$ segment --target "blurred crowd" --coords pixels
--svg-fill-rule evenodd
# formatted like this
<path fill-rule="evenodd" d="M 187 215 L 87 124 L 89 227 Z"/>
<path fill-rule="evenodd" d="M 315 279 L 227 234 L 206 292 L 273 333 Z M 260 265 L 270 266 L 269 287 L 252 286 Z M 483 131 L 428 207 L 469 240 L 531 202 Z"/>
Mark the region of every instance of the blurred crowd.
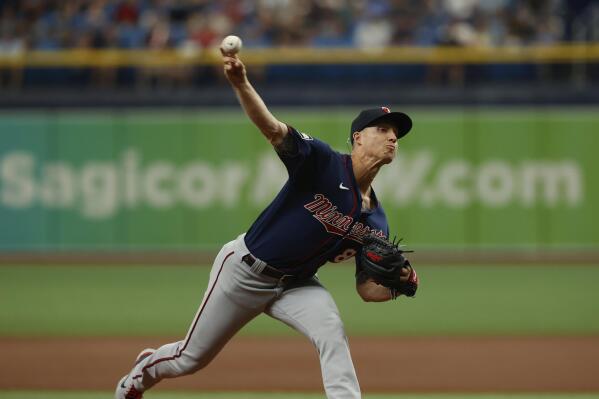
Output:
<path fill-rule="evenodd" d="M 599 40 L 599 0 L 318 0 L 42 0 L 0 0 L 0 52 L 9 53 L 30 49 L 97 48 L 204 48 L 217 45 L 223 36 L 234 33 L 242 37 L 246 46 L 325 46 L 370 47 L 393 45 L 433 46 L 438 45 L 521 45 L 570 41 Z"/>

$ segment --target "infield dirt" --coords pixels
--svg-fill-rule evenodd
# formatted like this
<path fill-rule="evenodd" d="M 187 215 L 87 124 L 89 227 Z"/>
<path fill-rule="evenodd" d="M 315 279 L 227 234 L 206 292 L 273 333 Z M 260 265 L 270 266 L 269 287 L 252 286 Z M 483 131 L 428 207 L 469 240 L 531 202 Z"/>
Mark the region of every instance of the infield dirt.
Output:
<path fill-rule="evenodd" d="M 372 338 L 352 337 L 350 342 L 355 364 L 364 392 L 498 392 L 599 392 L 599 337 L 473 337 L 469 338 L 417 337 Z M 5 338 L 0 338 L 0 351 L 3 359 L 0 363 L 0 389 L 67 390 L 112 390 L 118 379 L 126 373 L 139 350 L 173 341 L 167 338 Z M 156 389 L 165 390 L 244 391 L 322 391 L 320 369 L 316 352 L 309 342 L 301 337 L 283 338 L 259 338 L 235 337 L 208 367 L 191 376 L 163 381 Z"/>

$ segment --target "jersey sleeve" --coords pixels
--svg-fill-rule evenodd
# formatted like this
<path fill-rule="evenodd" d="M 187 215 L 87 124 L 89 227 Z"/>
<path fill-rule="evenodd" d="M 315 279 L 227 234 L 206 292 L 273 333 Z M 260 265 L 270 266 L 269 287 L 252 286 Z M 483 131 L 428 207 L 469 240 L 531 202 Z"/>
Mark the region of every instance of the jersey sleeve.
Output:
<path fill-rule="evenodd" d="M 327 144 L 302 132 L 297 131 L 294 127 L 288 126 L 288 136 L 285 140 L 290 140 L 285 151 L 277 151 L 277 153 L 287 169 L 290 176 L 297 174 L 305 164 L 310 163 L 315 164 L 321 161 L 329 158 L 334 154 L 334 150 Z"/>

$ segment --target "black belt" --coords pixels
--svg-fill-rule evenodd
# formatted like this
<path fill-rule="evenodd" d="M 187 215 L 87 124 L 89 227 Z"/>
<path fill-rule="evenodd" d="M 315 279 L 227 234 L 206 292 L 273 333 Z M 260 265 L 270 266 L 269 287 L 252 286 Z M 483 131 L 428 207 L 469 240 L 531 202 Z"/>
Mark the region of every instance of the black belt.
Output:
<path fill-rule="evenodd" d="M 287 274 L 269 265 L 265 264 L 265 266 L 260 273 L 261 274 L 278 279 L 280 283 L 284 283 L 286 284 L 296 280 L 298 276 Z M 242 261 L 246 264 L 251 267 L 255 264 L 257 260 L 252 255 L 248 253 L 242 257 Z"/>

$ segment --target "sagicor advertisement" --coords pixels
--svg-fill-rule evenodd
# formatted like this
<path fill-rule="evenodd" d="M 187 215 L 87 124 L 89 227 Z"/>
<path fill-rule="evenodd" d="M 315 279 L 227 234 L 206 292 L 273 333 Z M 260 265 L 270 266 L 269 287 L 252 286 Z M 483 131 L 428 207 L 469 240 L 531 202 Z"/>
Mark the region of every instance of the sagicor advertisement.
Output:
<path fill-rule="evenodd" d="M 212 249 L 244 232 L 262 209 L 270 202 L 286 179 L 286 170 L 268 143 L 240 110 L 222 111 L 199 110 L 195 112 L 150 112 L 144 111 L 0 114 L 0 248 L 7 250 L 34 250 Z M 400 141 L 397 160 L 382 169 L 373 186 L 388 215 L 392 233 L 404 238 L 411 246 L 443 248 L 544 247 L 596 247 L 599 243 L 598 212 L 593 205 L 599 202 L 599 185 L 593 172 L 598 169 L 594 136 L 598 124 L 591 111 L 568 111 L 545 114 L 540 111 L 413 111 L 414 130 Z M 352 111 L 285 112 L 276 115 L 301 131 L 324 140 L 339 151 L 346 152 Z"/>

